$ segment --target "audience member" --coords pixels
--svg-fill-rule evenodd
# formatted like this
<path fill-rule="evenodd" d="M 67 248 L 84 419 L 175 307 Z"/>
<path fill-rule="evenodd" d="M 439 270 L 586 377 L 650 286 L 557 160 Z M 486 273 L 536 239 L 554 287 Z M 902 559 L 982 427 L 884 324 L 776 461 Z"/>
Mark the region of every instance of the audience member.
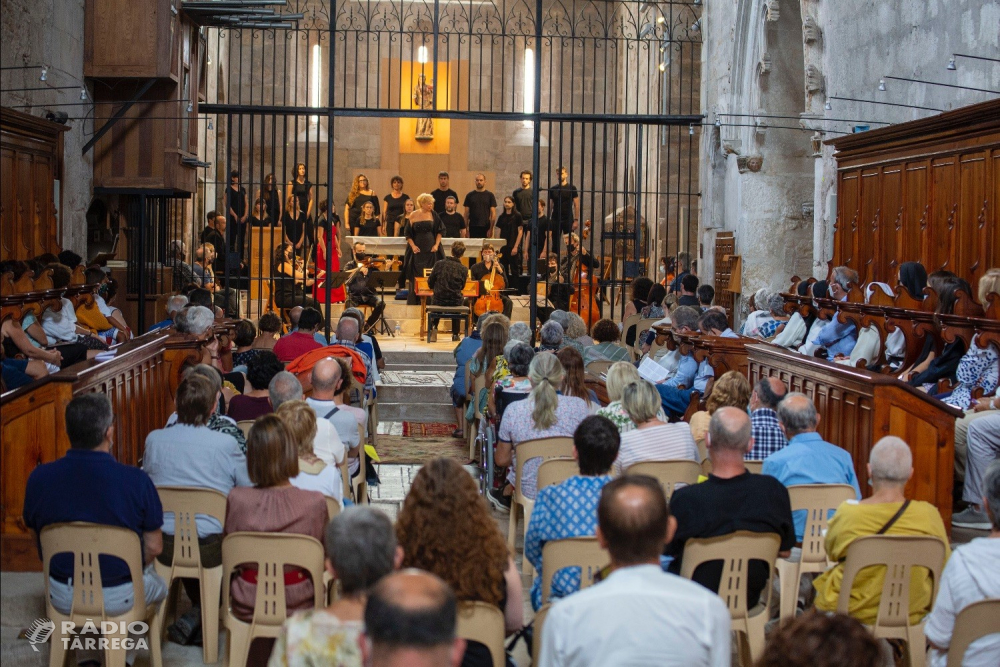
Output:
<path fill-rule="evenodd" d="M 286 371 L 281 371 L 274 376 L 268 386 L 268 394 L 273 410 L 277 410 L 282 404 L 289 401 L 302 400 L 304 397 L 303 387 L 295 375 Z"/>
<path fill-rule="evenodd" d="M 508 374 L 497 382 L 489 396 L 487 410 L 489 415 L 493 417 L 495 422 L 501 421 L 506 409 L 510 404 L 526 398 L 530 395 L 532 387 L 528 374 L 531 363 L 535 356 L 535 352 L 531 346 L 517 340 L 510 340 L 504 348 L 504 357 L 507 363 Z"/>
<path fill-rule="evenodd" d="M 680 279 L 680 294 L 677 300 L 678 306 L 688 306 L 697 309 L 700 313 L 700 302 L 696 294 L 699 286 L 699 280 L 697 276 L 689 273 Z"/>
<path fill-rule="evenodd" d="M 487 410 L 489 392 L 497 380 L 510 374 L 506 360 L 502 353 L 507 341 L 507 328 L 499 321 L 490 318 L 485 321 L 482 333 L 482 344 L 468 363 L 469 381 L 475 383 L 475 378 L 484 377 L 484 385 L 472 399 L 476 404 L 471 403 L 466 407 L 465 420 L 472 420 L 477 409 L 481 414 Z"/>
<path fill-rule="evenodd" d="M 751 297 L 748 304 L 749 312 L 740 330 L 740 334 L 749 337 L 756 337 L 759 325 L 763 321 L 769 317 L 769 312 L 768 303 L 772 293 L 769 287 L 763 287 L 756 291 Z"/>
<path fill-rule="evenodd" d="M 148 606 L 166 598 L 167 586 L 152 566 L 152 560 L 162 552 L 162 507 L 153 482 L 139 467 L 117 463 L 110 452 L 115 430 L 111 403 L 103 393 L 84 393 L 72 399 L 65 409 L 65 426 L 70 448 L 59 460 L 39 465 L 32 470 L 26 485 L 23 509 L 24 525 L 38 536 L 46 526 L 81 521 L 129 529 L 139 536 L 142 552 L 144 598 Z M 102 558 L 100 565 L 105 618 L 119 616 L 132 608 L 134 597 L 132 577 L 126 562 L 113 558 Z M 70 614 L 74 599 L 72 579 L 75 573 L 72 553 L 49 555 L 49 594 L 53 607 L 61 613 Z M 78 653 L 81 662 L 88 658 Z"/>
<path fill-rule="evenodd" d="M 241 319 L 235 324 L 233 339 L 234 349 L 232 353 L 232 361 L 234 368 L 240 367 L 247 368 L 250 360 L 265 350 L 254 345 L 257 339 L 257 328 L 251 320 L 245 319 Z"/>
<path fill-rule="evenodd" d="M 239 532 L 277 532 L 307 535 L 321 541 L 328 516 L 326 503 L 321 493 L 296 488 L 289 481 L 299 473 L 297 450 L 291 434 L 280 418 L 274 415 L 265 415 L 257 419 L 249 432 L 247 458 L 249 476 L 255 486 L 247 488 L 238 487 L 229 491 L 224 534 Z M 236 617 L 247 622 L 252 621 L 256 599 L 257 569 L 246 564 L 231 582 L 231 610 Z M 287 613 L 313 608 L 314 592 L 312 580 L 303 570 L 296 568 L 285 573 L 285 600 Z"/>
<path fill-rule="evenodd" d="M 536 351 L 541 352 L 549 351 L 553 352 L 558 351 L 562 345 L 563 339 L 563 327 L 556 321 L 550 318 L 541 328 L 539 334 L 539 338 L 540 344 Z"/>
<path fill-rule="evenodd" d="M 703 284 L 698 287 L 696 292 L 698 299 L 700 308 L 703 312 L 707 312 L 712 307 L 715 296 L 715 290 L 713 286 L 707 284 Z"/>
<path fill-rule="evenodd" d="M 586 403 L 590 412 L 594 414 L 601 405 L 595 392 L 586 387 L 583 358 L 579 351 L 573 347 L 564 347 L 556 353 L 565 371 L 563 383 L 560 389 L 561 394 L 567 396 L 575 396 L 583 399 Z"/>
<path fill-rule="evenodd" d="M 248 473 L 246 457 L 233 437 L 209 428 L 208 423 L 215 411 L 219 396 L 218 381 L 197 372 L 187 374 L 178 387 L 175 399 L 177 422 L 170 427 L 150 432 L 146 439 L 142 467 L 156 486 L 173 486 L 212 489 L 227 495 L 234 486 L 252 486 Z M 186 577 L 183 581 L 186 593 L 194 606 L 167 629 L 170 640 L 183 645 L 189 644 L 198 636 L 201 618 L 200 599 L 200 581 Z M 198 514 L 195 519 L 202 565 L 208 569 L 221 565 L 222 526 L 214 517 Z M 163 515 L 163 552 L 157 557 L 163 565 L 169 566 L 173 563 L 175 524 L 174 514 L 170 512 Z M 207 367 L 211 374 L 215 370 Z"/>
<path fill-rule="evenodd" d="M 967 544 L 956 547 L 943 572 L 937 597 L 923 630 L 929 643 L 928 664 L 932 667 L 945 667 L 949 647 L 953 636 L 956 617 L 966 607 L 979 600 L 1000 598 L 1000 462 L 995 461 L 987 468 L 983 482 L 983 495 L 979 498 L 989 519 L 989 535 L 975 538 Z M 989 667 L 1000 664 L 1000 634 L 994 633 L 972 643 L 961 660 L 961 664 L 970 667 Z M 1000 443 L 999 437 L 994 443 Z"/>
<path fill-rule="evenodd" d="M 529 325 L 525 322 L 512 322 L 508 331 L 508 339 L 519 341 L 532 348 L 532 333 Z"/>
<path fill-rule="evenodd" d="M 937 537 L 944 542 L 947 555 L 949 541 L 940 514 L 935 506 L 923 501 L 911 501 L 904 496 L 904 488 L 913 474 L 911 451 L 907 443 L 895 436 L 885 436 L 872 448 L 867 468 L 873 491 L 871 496 L 860 501 L 850 500 L 843 502 L 829 522 L 825 542 L 828 558 L 836 564 L 814 580 L 816 609 L 831 612 L 837 609 L 838 601 L 848 547 L 856 538 L 872 535 L 919 535 Z M 884 568 L 867 568 L 860 571 L 854 579 L 849 602 L 849 614 L 867 626 L 875 623 L 880 603 L 885 573 Z M 913 568 L 911 574 L 909 623 L 916 624 L 928 613 L 932 603 L 932 580 L 925 568 Z"/>
<path fill-rule="evenodd" d="M 404 553 L 403 566 L 422 569 L 437 575 L 450 585 L 459 601 L 481 601 L 498 607 L 504 614 L 506 631 L 510 634 L 523 626 L 523 607 L 521 578 L 501 532 L 493 519 L 486 501 L 479 493 L 476 483 L 456 460 L 438 457 L 426 463 L 414 478 L 397 520 L 397 534 Z M 468 667 L 493 665 L 488 648 L 476 642 L 469 642 L 463 664 Z"/>
<path fill-rule="evenodd" d="M 296 306 L 289 310 L 289 319 L 291 326 L 289 330 L 289 334 L 301 331 L 307 332 L 300 328 L 300 321 L 302 313 L 305 308 L 302 306 Z M 327 346 L 328 342 L 325 336 L 317 329 L 313 334 L 313 339 L 321 346 Z M 319 327 L 322 328 L 322 322 Z"/>
<path fill-rule="evenodd" d="M 333 498 L 343 507 L 343 485 L 339 469 L 335 466 L 328 465 L 314 453 L 314 443 L 317 432 L 317 417 L 315 411 L 303 400 L 292 400 L 281 404 L 275 412 L 288 429 L 297 448 L 299 473 L 289 481 L 292 485 L 301 489 L 320 492 L 326 497 Z"/>
<path fill-rule="evenodd" d="M 680 573 L 685 544 L 689 539 L 717 537 L 741 531 L 777 534 L 780 538 L 780 556 L 788 557 L 795 542 L 788 491 L 776 480 L 765 475 L 754 475 L 745 468 L 744 457 L 751 447 L 751 422 L 745 411 L 730 407 L 717 410 L 711 420 L 707 437 L 707 446 L 713 469 L 706 482 L 678 488 L 671 497 L 671 510 L 677 521 L 678 530 L 664 552 L 673 558 L 668 571 Z M 752 560 L 749 565 L 747 584 L 747 605 L 750 610 L 756 606 L 769 578 L 769 564 Z M 711 561 L 701 565 L 694 570 L 693 580 L 714 591 L 718 590 L 723 568 L 722 561 Z"/>
<path fill-rule="evenodd" d="M 678 418 L 686 412 L 691 399 L 691 391 L 697 391 L 704 397 L 709 391 L 709 381 L 713 379 L 714 371 L 706 359 L 700 362 L 695 359 L 693 352 L 681 356 L 675 373 L 665 381 L 656 385 L 657 390 L 661 398 L 666 413 L 673 418 Z M 696 333 L 700 313 L 696 308 L 682 305 L 676 308 L 671 314 L 671 327 L 678 333 Z"/>
<path fill-rule="evenodd" d="M 623 361 L 628 361 L 630 357 L 628 350 L 624 347 L 618 344 L 621 334 L 617 324 L 611 319 L 602 319 L 595 322 L 591 330 L 591 334 L 595 342 L 584 350 L 584 359 L 586 364 L 596 361 L 608 361 L 612 362 Z"/>
<path fill-rule="evenodd" d="M 603 667 L 607 665 L 659 666 L 665 663 L 695 667 L 721 667 L 731 662 L 730 614 L 720 598 L 696 584 L 660 570 L 659 557 L 665 544 L 673 538 L 678 522 L 670 514 L 662 486 L 652 477 L 627 475 L 607 483 L 602 490 L 598 508 L 597 537 L 602 547 L 609 551 L 612 571 L 603 582 L 568 596 L 553 605 L 545 619 L 539 664 L 545 667 Z"/>
<path fill-rule="evenodd" d="M 340 667 L 362 667 L 361 640 L 364 630 L 364 611 L 371 588 L 401 565 L 403 553 L 397 542 L 392 522 L 382 511 L 363 506 L 354 506 L 346 509 L 326 526 L 324 540 L 326 556 L 325 569 L 339 585 L 339 595 L 332 604 L 324 608 L 297 612 L 287 619 L 272 652 L 268 667 L 285 667 L 307 665 L 332 665 Z"/>
<path fill-rule="evenodd" d="M 586 402 L 582 399 L 570 396 L 558 396 L 557 389 L 564 378 L 564 369 L 555 354 L 537 354 L 531 362 L 528 375 L 532 389 L 528 398 L 508 406 L 505 411 L 497 435 L 498 441 L 493 461 L 498 466 L 510 466 L 506 479 L 512 485 L 516 484 L 516 448 L 520 443 L 530 440 L 548 437 L 572 437 L 577 427 L 589 414 Z M 524 477 L 521 481 L 521 493 L 527 498 L 534 499 L 537 469 L 541 462 L 538 458 L 524 462 L 522 470 Z"/>
<path fill-rule="evenodd" d="M 851 454 L 842 448 L 824 441 L 817 431 L 820 419 L 812 400 L 803 394 L 795 392 L 789 394 L 779 403 L 777 413 L 783 431 L 788 439 L 788 445 L 765 459 L 761 473 L 777 478 L 785 487 L 803 484 L 849 484 L 854 487 L 857 498 L 862 498 Z M 794 516 L 796 541 L 801 542 L 806 520 L 806 511 L 798 510 Z"/>
<path fill-rule="evenodd" d="M 253 420 L 260 416 L 273 412 L 273 408 L 268 391 L 269 384 L 278 373 L 283 371 L 283 366 L 274 352 L 263 350 L 251 360 L 248 365 L 246 376 L 249 387 L 244 394 L 235 396 L 231 399 L 227 408 L 227 415 L 236 421 Z"/>
<path fill-rule="evenodd" d="M 962 498 L 969 503 L 969 507 L 952 516 L 952 526 L 985 530 L 990 530 L 990 519 L 981 501 L 984 496 L 983 480 L 985 471 L 989 465 L 1000 457 L 1000 414 L 994 411 L 1000 408 L 1000 397 L 983 399 L 983 404 L 992 406 L 986 417 L 970 424 L 967 433 L 967 463 Z"/>
<path fill-rule="evenodd" d="M 849 322 L 845 324 L 834 318 L 809 341 L 820 348 L 826 350 L 826 358 L 832 360 L 838 355 L 850 356 L 857 341 L 857 328 L 854 324 Z M 837 266 L 831 273 L 829 283 L 829 296 L 837 301 L 842 302 L 847 300 L 850 288 L 859 286 L 859 277 L 857 272 L 845 266 Z"/>
<path fill-rule="evenodd" d="M 451 399 L 455 410 L 457 427 L 452 436 L 459 439 L 464 432 L 465 405 L 467 390 L 465 383 L 466 366 L 483 344 L 481 334 L 485 322 L 490 313 L 484 313 L 478 317 L 474 330 L 457 345 L 453 352 L 456 362 L 456 370 L 450 390 Z"/>
<path fill-rule="evenodd" d="M 456 637 L 457 605 L 455 596 L 448 585 L 432 574 L 415 570 L 407 570 L 384 577 L 372 590 L 365 606 L 365 633 L 362 645 L 364 664 L 368 667 L 459 667 L 465 653 L 465 640 Z"/>
<path fill-rule="evenodd" d="M 788 322 L 790 317 L 784 310 L 784 297 L 780 294 L 775 294 L 770 297 L 768 304 L 769 317 L 763 320 L 759 325 L 756 337 L 765 340 L 770 340 L 781 331 Z"/>
<path fill-rule="evenodd" d="M 275 312 L 267 312 L 260 316 L 257 324 L 258 334 L 253 344 L 253 347 L 272 351 L 278 339 L 280 338 L 283 326 L 280 318 Z"/>
<path fill-rule="evenodd" d="M 885 663 L 879 642 L 866 627 L 847 615 L 839 614 L 826 614 L 810 611 L 773 630 L 768 637 L 764 652 L 754 667 L 883 667 Z"/>
<path fill-rule="evenodd" d="M 753 437 L 753 447 L 747 455 L 748 460 L 763 460 L 785 447 L 788 442 L 778 416 L 777 407 L 788 391 L 783 383 L 778 377 L 762 377 L 755 385 L 749 402 Z"/>
<path fill-rule="evenodd" d="M 724 312 L 715 308 L 704 311 L 698 321 L 698 329 L 705 335 L 719 336 L 725 338 L 740 338 L 729 326 L 728 320 Z"/>
<path fill-rule="evenodd" d="M 659 461 L 675 459 L 688 459 L 698 462 L 702 461 L 688 423 L 680 422 L 671 424 L 659 419 L 658 415 L 661 407 L 659 396 L 653 384 L 641 379 L 625 386 L 622 393 L 622 406 L 636 427 L 622 434 L 620 450 L 615 466 L 616 470 L 627 470 L 629 466 L 644 461 Z"/>
<path fill-rule="evenodd" d="M 274 353 L 281 362 L 288 363 L 309 351 L 325 346 L 314 338 L 323 323 L 323 317 L 318 309 L 307 307 L 302 310 L 298 323 L 298 329 L 280 338 L 275 344 L 273 349 Z"/>
<path fill-rule="evenodd" d="M 732 407 L 746 411 L 751 397 L 751 390 L 746 377 L 737 371 L 728 371 L 716 382 L 711 393 L 706 401 L 706 410 L 696 412 L 690 419 L 690 431 L 698 448 L 700 459 L 704 460 L 707 456 L 705 440 L 711 416 L 721 407 Z"/>
<path fill-rule="evenodd" d="M 327 420 L 334 428 L 345 449 L 348 460 L 349 472 L 353 475 L 357 473 L 360 467 L 359 459 L 361 440 L 358 417 L 353 413 L 356 409 L 345 404 L 344 397 L 349 390 L 352 379 L 351 373 L 340 358 L 327 358 L 315 363 L 311 373 L 312 395 L 306 399 L 307 404 L 315 411 L 318 419 Z M 316 452 L 327 465 L 335 465 L 334 460 L 325 458 L 322 452 Z"/>
<path fill-rule="evenodd" d="M 647 305 L 649 293 L 654 284 L 652 280 L 644 276 L 640 276 L 633 280 L 631 286 L 631 298 L 626 302 L 623 314 L 623 320 L 633 315 L 637 314 Z"/>
<path fill-rule="evenodd" d="M 530 517 L 530 522 L 524 541 L 524 557 L 529 560 L 539 574 L 534 579 L 530 594 L 533 608 L 537 610 L 549 600 L 542 600 L 541 580 L 542 564 L 542 550 L 547 542 L 566 538 L 594 536 L 597 524 L 597 507 L 602 488 L 611 480 L 611 469 L 619 451 L 620 437 L 616 426 L 608 419 L 598 416 L 590 416 L 583 420 L 574 433 L 574 455 L 579 467 L 579 474 L 571 477 L 565 481 L 540 490 Z M 574 567 L 561 569 L 552 576 L 551 598 L 561 598 L 578 590 L 580 585 L 580 568 Z"/>
<path fill-rule="evenodd" d="M 612 364 L 606 373 L 605 386 L 609 401 L 608 405 L 599 409 L 596 414 L 607 418 L 618 427 L 619 432 L 623 434 L 637 427 L 622 404 L 622 396 L 624 388 L 630 384 L 641 380 L 636 367 L 626 361 L 620 361 Z M 659 421 L 667 422 L 667 418 L 660 405 L 656 417 Z"/>
<path fill-rule="evenodd" d="M 588 328 L 586 323 L 582 317 L 576 312 L 567 313 L 569 321 L 568 326 L 564 328 L 564 342 L 575 343 L 574 347 L 583 354 L 586 348 L 594 344 L 594 340 L 588 335 Z"/>
<path fill-rule="evenodd" d="M 359 354 L 365 366 L 366 372 L 364 387 L 366 393 L 374 395 L 375 391 L 375 383 L 379 377 L 373 358 L 358 348 L 357 341 L 359 340 L 360 328 L 356 318 L 341 318 L 338 322 L 335 334 L 337 339 L 330 344 L 343 347 L 353 351 Z"/>
<path fill-rule="evenodd" d="M 188 296 L 181 294 L 174 294 L 167 299 L 165 307 L 167 317 L 151 326 L 149 331 L 163 329 L 174 325 L 174 318 L 177 313 L 188 305 Z"/>

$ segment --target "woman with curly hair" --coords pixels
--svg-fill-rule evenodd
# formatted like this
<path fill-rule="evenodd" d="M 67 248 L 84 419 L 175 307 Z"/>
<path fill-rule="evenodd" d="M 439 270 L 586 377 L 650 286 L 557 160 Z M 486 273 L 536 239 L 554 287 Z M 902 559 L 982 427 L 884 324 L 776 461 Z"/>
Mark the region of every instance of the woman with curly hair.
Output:
<path fill-rule="evenodd" d="M 452 587 L 459 601 L 480 601 L 495 605 L 504 612 L 506 632 L 511 633 L 523 626 L 523 594 L 520 577 L 503 537 L 473 479 L 459 463 L 453 459 L 437 458 L 426 463 L 417 474 L 405 499 L 396 524 L 397 536 L 404 553 L 402 567 L 423 569 L 440 577 Z M 468 642 L 462 667 L 493 666 L 488 648 L 476 642 Z"/>
<path fill-rule="evenodd" d="M 585 364 L 594 361 L 609 361 L 613 362 L 629 360 L 629 353 L 627 349 L 618 344 L 621 334 L 618 324 L 607 318 L 596 321 L 593 326 L 591 332 L 595 344 L 584 349 Z"/>
<path fill-rule="evenodd" d="M 711 417 L 720 407 L 733 407 L 743 411 L 748 409 L 751 392 L 751 388 L 747 379 L 737 371 L 728 371 L 715 382 L 706 402 L 706 410 L 695 412 L 690 421 L 690 427 L 691 433 L 698 447 L 700 456 L 704 460 L 707 456 L 707 450 L 705 441 Z"/>
<path fill-rule="evenodd" d="M 372 215 L 380 220 L 381 214 L 379 200 L 375 192 L 370 187 L 368 178 L 363 174 L 357 174 L 353 180 L 351 189 L 346 199 L 343 219 L 349 233 L 354 235 L 354 230 L 360 226 L 363 212 L 363 208 L 366 203 L 372 203 Z"/>
<path fill-rule="evenodd" d="M 840 667 L 847 664 L 856 667 L 878 667 L 884 663 L 878 640 L 858 621 L 844 614 L 826 614 L 810 611 L 771 632 L 763 654 L 755 667 Z"/>

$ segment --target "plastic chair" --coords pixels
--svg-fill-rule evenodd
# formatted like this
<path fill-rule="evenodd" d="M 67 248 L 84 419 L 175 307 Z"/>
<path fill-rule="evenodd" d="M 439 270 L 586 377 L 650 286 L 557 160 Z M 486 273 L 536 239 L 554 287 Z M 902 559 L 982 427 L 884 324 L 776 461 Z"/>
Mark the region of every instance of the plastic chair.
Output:
<path fill-rule="evenodd" d="M 46 614 L 56 625 L 50 641 L 50 667 L 64 667 L 69 649 L 64 641 L 63 623 L 72 623 L 78 627 L 92 621 L 99 626 L 104 620 L 115 622 L 120 632 L 104 633 L 103 637 L 111 640 L 104 650 L 104 664 L 108 667 L 126 667 L 126 651 L 121 642 L 128 637 L 127 626 L 134 622 L 149 622 L 148 642 L 153 667 L 162 667 L 160 626 L 155 621 L 158 605 L 146 606 L 145 599 L 141 545 L 137 533 L 125 528 L 82 522 L 51 524 L 44 528 L 39 537 L 41 546 L 45 587 Z M 134 591 L 134 604 L 130 610 L 118 616 L 105 615 L 99 563 L 99 555 L 113 556 L 125 561 L 131 574 Z M 73 600 L 70 614 L 64 614 L 53 607 L 49 592 L 50 576 L 50 561 L 54 555 L 67 552 L 73 554 Z M 115 642 L 120 648 L 111 648 Z"/>
<path fill-rule="evenodd" d="M 540 491 L 544 488 L 551 485 L 561 483 L 570 477 L 580 475 L 578 463 L 575 459 L 569 458 L 555 458 L 544 461 L 540 466 L 537 473 L 537 490 Z"/>
<path fill-rule="evenodd" d="M 540 659 L 542 647 L 543 629 L 545 619 L 553 603 L 545 603 L 535 614 L 532 623 L 533 627 L 532 648 L 532 655 L 536 665 Z"/>
<path fill-rule="evenodd" d="M 634 351 L 634 356 L 633 361 L 637 360 L 642 355 L 641 346 L 639 345 L 640 341 L 645 334 L 655 323 L 659 322 L 663 318 L 641 318 L 636 325 L 636 335 L 635 340 L 636 344 L 633 349 Z M 624 329 L 623 335 L 628 330 Z"/>
<path fill-rule="evenodd" d="M 172 565 L 166 566 L 156 559 L 153 566 L 167 584 L 168 596 L 158 611 L 156 622 L 161 628 L 166 620 L 168 603 L 173 600 L 172 612 L 176 610 L 177 596 L 171 594 L 176 580 L 184 578 L 198 579 L 200 586 L 200 605 L 202 617 L 203 661 L 207 664 L 217 663 L 218 659 L 219 609 L 222 575 L 222 565 L 206 569 L 202 566 L 195 518 L 197 513 L 215 518 L 224 528 L 226 514 L 227 496 L 217 490 L 193 487 L 173 487 L 166 486 L 157 488 L 164 514 L 174 513 L 174 540 Z"/>
<path fill-rule="evenodd" d="M 748 471 L 754 474 L 761 474 L 763 465 L 763 460 L 748 460 L 744 462 L 745 466 Z"/>
<path fill-rule="evenodd" d="M 239 420 L 236 424 L 239 429 L 243 432 L 244 437 L 248 437 L 251 428 L 254 424 L 256 420 Z"/>
<path fill-rule="evenodd" d="M 228 643 L 228 665 L 239 666 L 245 665 L 252 640 L 261 637 L 277 637 L 280 633 L 287 616 L 285 598 L 284 565 L 292 565 L 308 571 L 314 588 L 314 605 L 320 608 L 326 595 L 323 579 L 324 565 L 324 547 L 313 537 L 298 534 L 276 533 L 236 532 L 225 536 L 222 546 L 223 570 L 222 623 L 229 632 Z M 230 605 L 230 581 L 240 564 L 257 563 L 258 578 L 254 615 L 251 622 L 240 620 L 233 615 Z"/>
<path fill-rule="evenodd" d="M 555 458 L 567 458 L 572 457 L 573 447 L 573 439 L 569 437 L 553 437 L 525 441 L 516 446 L 516 485 L 511 504 L 508 537 L 509 550 L 513 553 L 516 547 L 517 521 L 519 509 L 523 515 L 523 531 L 526 535 L 534 500 L 525 497 L 522 492 L 523 469 L 526 461 L 540 457 L 543 461 Z M 529 563 L 525 562 L 523 566 L 529 574 L 533 569 Z"/>
<path fill-rule="evenodd" d="M 345 453 L 344 459 L 339 466 L 343 487 L 343 497 L 346 499 L 352 499 L 352 487 L 348 465 L 348 458 Z"/>
<path fill-rule="evenodd" d="M 762 593 L 766 597 L 762 611 L 751 616 L 748 609 L 748 582 L 750 561 L 757 560 L 767 562 L 771 578 L 774 574 L 774 566 L 780 547 L 780 538 L 777 534 L 746 531 L 738 531 L 731 534 L 712 538 L 690 539 L 685 543 L 681 568 L 681 576 L 690 580 L 699 565 L 713 561 L 723 561 L 723 568 L 718 594 L 727 605 L 731 616 L 731 629 L 746 637 L 747 656 L 741 643 L 740 655 L 742 664 L 751 664 L 759 659 L 763 652 L 765 644 L 765 625 L 769 618 L 768 611 L 771 587 L 767 585 Z"/>
<path fill-rule="evenodd" d="M 506 655 L 504 643 L 505 637 L 505 621 L 503 612 L 494 605 L 479 601 L 463 601 L 458 604 L 457 614 L 456 635 L 467 640 L 479 642 L 489 649 L 494 667 L 506 667 Z"/>
<path fill-rule="evenodd" d="M 968 647 L 976 640 L 991 634 L 1000 633 L 1000 598 L 980 600 L 965 607 L 957 616 L 953 630 L 947 657 L 947 667 L 961 667 Z"/>
<path fill-rule="evenodd" d="M 633 326 L 637 325 L 642 318 L 636 313 L 625 318 L 622 323 L 621 332 L 622 341 L 629 353 L 631 361 L 635 361 L 637 357 L 637 353 L 635 348 L 624 343 L 624 339 L 629 329 Z"/>
<path fill-rule="evenodd" d="M 585 371 L 594 375 L 604 377 L 614 362 L 603 360 L 595 360 L 586 364 Z"/>
<path fill-rule="evenodd" d="M 777 559 L 776 568 L 780 582 L 780 618 L 782 623 L 794 618 L 801 577 L 803 573 L 822 573 L 833 564 L 828 560 L 825 545 L 825 539 L 830 512 L 837 509 L 843 501 L 855 498 L 855 492 L 852 486 L 847 484 L 808 484 L 788 486 L 792 511 L 804 510 L 807 515 L 803 535 L 800 558 L 797 563 L 784 558 Z"/>
<path fill-rule="evenodd" d="M 359 453 L 359 463 L 360 467 L 357 475 L 353 477 L 348 476 L 351 484 L 351 493 L 355 503 L 359 505 L 368 504 L 368 487 L 366 479 L 366 458 L 364 448 L 365 443 L 364 428 L 361 424 L 358 424 L 359 437 L 361 445 Z"/>
<path fill-rule="evenodd" d="M 341 510 L 340 503 L 334 498 L 330 496 L 324 496 L 326 502 L 328 513 L 328 520 L 331 520 L 340 514 Z"/>
<path fill-rule="evenodd" d="M 469 448 L 469 457 L 473 462 L 475 459 L 476 441 L 479 425 L 483 419 L 483 415 L 480 409 L 479 395 L 486 387 L 485 371 L 480 375 L 472 376 L 471 379 L 471 398 L 473 409 L 473 419 L 469 426 L 469 434 L 468 438 Z"/>
<path fill-rule="evenodd" d="M 596 576 L 610 561 L 610 554 L 600 546 L 596 537 L 580 537 L 555 540 L 546 542 L 542 551 L 543 564 L 542 575 L 542 601 L 548 603 L 551 593 L 551 584 L 556 572 L 568 567 L 581 567 L 580 590 L 592 585 Z"/>
<path fill-rule="evenodd" d="M 933 578 L 931 606 L 936 598 L 947 547 L 939 538 L 926 536 L 891 535 L 870 535 L 855 539 L 848 547 L 836 612 L 849 614 L 851 589 L 858 572 L 867 567 L 878 565 L 886 566 L 876 624 L 869 627 L 875 637 L 903 639 L 907 642 L 911 667 L 923 667 L 926 657 L 925 649 L 924 620 L 915 625 L 909 625 L 911 568 L 925 567 Z"/>
<path fill-rule="evenodd" d="M 675 459 L 677 460 L 653 461 L 642 461 L 629 466 L 624 472 L 628 474 L 638 474 L 647 475 L 655 478 L 663 485 L 666 496 L 668 500 L 679 486 L 696 484 L 699 476 L 702 472 L 702 466 L 697 462 L 685 459 Z"/>

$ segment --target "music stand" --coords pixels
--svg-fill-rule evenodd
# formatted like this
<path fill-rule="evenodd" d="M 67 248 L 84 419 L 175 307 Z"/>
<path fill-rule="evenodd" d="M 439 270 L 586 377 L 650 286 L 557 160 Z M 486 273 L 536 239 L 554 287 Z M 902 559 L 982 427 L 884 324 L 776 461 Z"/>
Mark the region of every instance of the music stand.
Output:
<path fill-rule="evenodd" d="M 369 273 L 368 278 L 369 282 L 374 284 L 374 289 L 381 294 L 388 287 L 392 286 L 393 291 L 401 275 L 401 271 L 375 271 Z M 396 333 L 389 327 L 384 315 L 385 311 L 384 308 L 374 328 L 378 333 L 385 334 L 394 337 Z"/>

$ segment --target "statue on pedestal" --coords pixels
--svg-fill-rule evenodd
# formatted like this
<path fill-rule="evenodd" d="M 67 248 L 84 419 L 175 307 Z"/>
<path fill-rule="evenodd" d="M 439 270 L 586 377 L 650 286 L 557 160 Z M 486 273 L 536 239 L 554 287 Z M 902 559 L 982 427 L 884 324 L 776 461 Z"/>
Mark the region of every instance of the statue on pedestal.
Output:
<path fill-rule="evenodd" d="M 421 73 L 418 77 L 417 83 L 414 87 L 412 97 L 414 105 L 421 110 L 430 110 L 434 108 L 434 87 L 432 83 L 428 83 L 425 75 Z M 415 139 L 419 141 L 429 141 L 434 139 L 434 128 L 433 119 L 429 117 L 426 117 L 417 119 L 415 131 Z"/>

